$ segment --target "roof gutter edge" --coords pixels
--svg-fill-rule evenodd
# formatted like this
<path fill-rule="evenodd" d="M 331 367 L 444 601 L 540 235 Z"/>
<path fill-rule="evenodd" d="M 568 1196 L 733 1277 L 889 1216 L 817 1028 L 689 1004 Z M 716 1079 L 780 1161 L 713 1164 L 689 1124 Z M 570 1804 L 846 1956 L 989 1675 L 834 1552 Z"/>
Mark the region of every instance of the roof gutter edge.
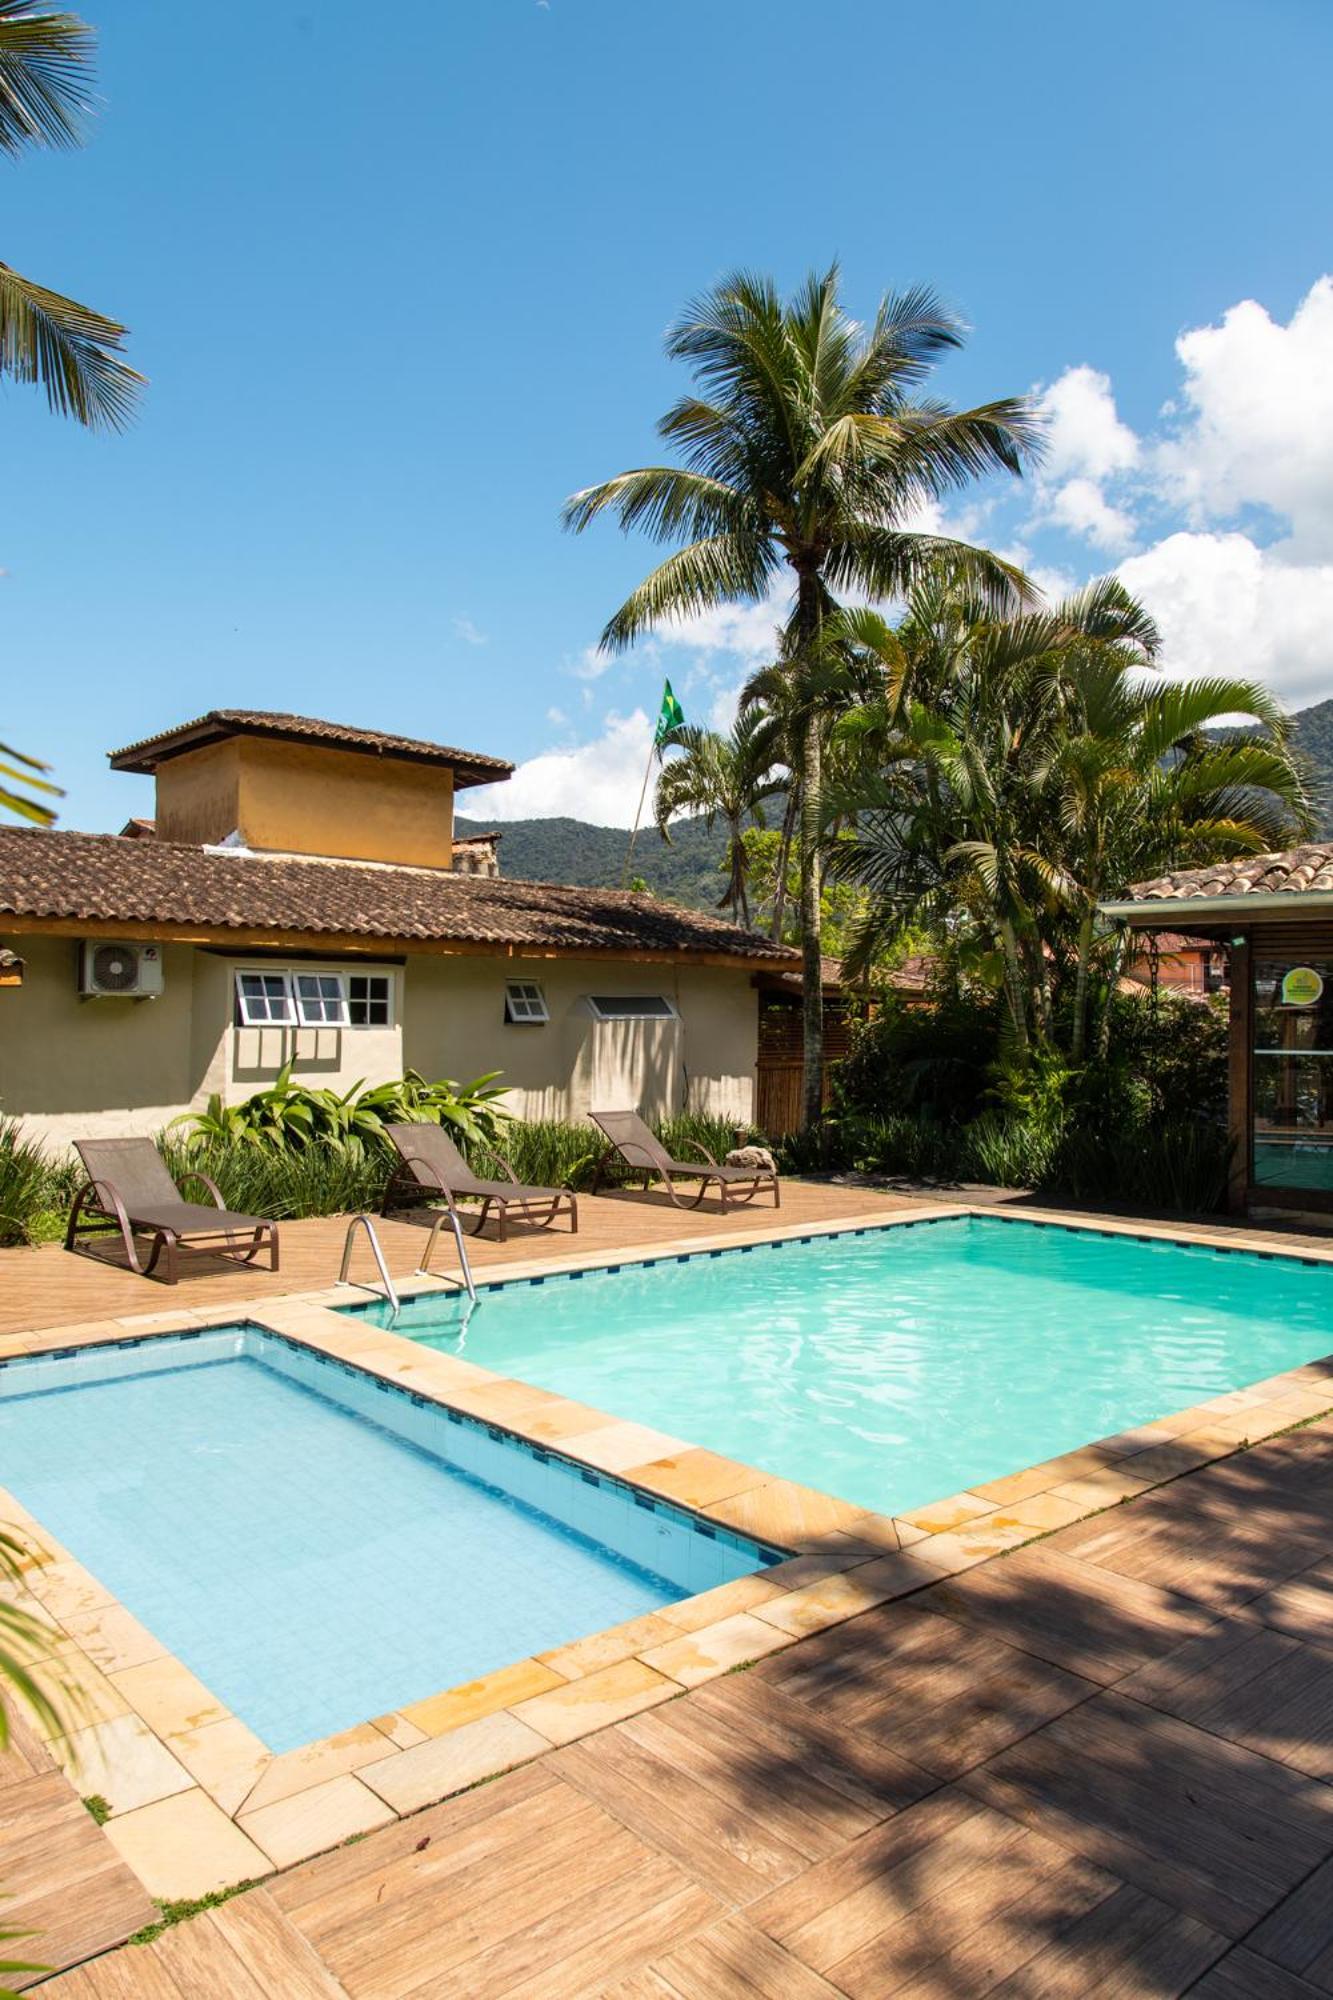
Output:
<path fill-rule="evenodd" d="M 1189 930 L 1192 919 L 1218 917 L 1242 923 L 1247 916 L 1289 913 L 1295 917 L 1325 912 L 1333 916 L 1333 891 L 1288 891 L 1170 899 L 1149 899 L 1098 903 L 1101 916 L 1142 928 Z"/>

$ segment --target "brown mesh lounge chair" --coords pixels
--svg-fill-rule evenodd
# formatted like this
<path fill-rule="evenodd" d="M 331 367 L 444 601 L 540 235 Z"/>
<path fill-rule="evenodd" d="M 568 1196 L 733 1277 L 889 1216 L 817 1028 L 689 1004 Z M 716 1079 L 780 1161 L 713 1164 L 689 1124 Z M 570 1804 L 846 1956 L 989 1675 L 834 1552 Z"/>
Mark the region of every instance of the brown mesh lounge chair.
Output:
<path fill-rule="evenodd" d="M 480 1233 L 493 1206 L 496 1212 L 498 1240 L 505 1241 L 510 1210 L 539 1227 L 549 1227 L 563 1210 L 568 1216 L 572 1234 L 578 1230 L 577 1202 L 571 1191 L 519 1184 L 501 1155 L 494 1155 L 508 1177 L 505 1181 L 483 1179 L 474 1174 L 455 1142 L 434 1123 L 387 1124 L 385 1132 L 400 1155 L 400 1162 L 386 1189 L 382 1211 L 387 1217 L 393 1209 L 420 1205 L 422 1201 L 443 1196 L 453 1202 L 465 1197 L 481 1202 L 472 1234 Z"/>
<path fill-rule="evenodd" d="M 705 1164 L 673 1160 L 636 1111 L 589 1112 L 590 1117 L 610 1142 L 598 1163 L 592 1192 L 596 1192 L 604 1169 L 617 1156 L 630 1167 L 643 1172 L 645 1192 L 656 1177 L 677 1207 L 698 1208 L 711 1186 L 717 1186 L 722 1209 L 751 1202 L 762 1189 L 771 1189 L 775 1208 L 780 1206 L 780 1189 L 777 1174 L 763 1168 L 729 1167 L 718 1163 L 704 1146 L 692 1141 Z M 693 1200 L 684 1201 L 675 1193 L 675 1179 L 695 1179 L 701 1183 Z"/>
<path fill-rule="evenodd" d="M 215 1206 L 185 1202 L 152 1140 L 146 1138 L 75 1141 L 75 1148 L 90 1179 L 77 1193 L 69 1219 L 64 1247 L 89 1253 L 88 1240 L 98 1234 L 119 1233 L 130 1270 L 148 1277 L 163 1259 L 165 1283 L 178 1282 L 178 1250 L 183 1247 L 250 1263 L 267 1246 L 271 1271 L 279 1270 L 278 1230 L 271 1221 L 226 1210 L 217 1186 L 207 1175 L 193 1170 L 182 1178 L 202 1183 Z M 151 1238 L 146 1263 L 135 1241 L 136 1236 Z"/>

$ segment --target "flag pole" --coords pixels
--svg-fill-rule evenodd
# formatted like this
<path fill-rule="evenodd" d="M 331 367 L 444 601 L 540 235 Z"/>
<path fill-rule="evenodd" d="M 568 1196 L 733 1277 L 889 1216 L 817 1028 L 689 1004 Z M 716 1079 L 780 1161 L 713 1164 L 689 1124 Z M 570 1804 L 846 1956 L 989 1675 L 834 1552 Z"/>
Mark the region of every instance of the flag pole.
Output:
<path fill-rule="evenodd" d="M 646 793 L 652 769 L 653 759 L 657 751 L 657 742 L 655 734 L 650 743 L 649 753 L 639 800 L 632 829 L 629 836 L 620 887 L 623 893 L 628 885 L 632 856 L 646 798 Z"/>

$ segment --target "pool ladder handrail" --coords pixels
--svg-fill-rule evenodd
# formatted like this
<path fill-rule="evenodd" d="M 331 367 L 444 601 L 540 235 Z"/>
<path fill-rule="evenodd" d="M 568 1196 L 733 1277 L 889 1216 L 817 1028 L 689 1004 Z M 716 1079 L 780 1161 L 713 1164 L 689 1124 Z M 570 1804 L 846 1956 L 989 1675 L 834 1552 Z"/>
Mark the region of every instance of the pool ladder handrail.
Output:
<path fill-rule="evenodd" d="M 396 1316 L 400 1309 L 400 1301 L 387 1267 L 372 1218 L 365 1212 L 352 1216 L 347 1229 L 337 1284 L 341 1286 L 350 1284 L 348 1275 L 353 1244 L 358 1226 L 364 1228 L 386 1297 Z"/>
<path fill-rule="evenodd" d="M 446 1206 L 435 1213 L 424 1253 L 417 1267 L 417 1275 L 430 1276 L 429 1265 L 441 1228 L 446 1221 L 451 1225 L 457 1249 L 460 1275 L 456 1281 L 467 1294 L 472 1305 L 477 1305 L 477 1295 L 460 1218 L 453 1202 L 446 1194 Z M 363 1212 L 351 1217 L 345 1238 L 338 1285 L 350 1284 L 348 1275 L 353 1244 L 358 1226 L 364 1228 L 377 1268 L 385 1296 L 396 1316 L 402 1306 L 387 1267 L 373 1219 Z"/>

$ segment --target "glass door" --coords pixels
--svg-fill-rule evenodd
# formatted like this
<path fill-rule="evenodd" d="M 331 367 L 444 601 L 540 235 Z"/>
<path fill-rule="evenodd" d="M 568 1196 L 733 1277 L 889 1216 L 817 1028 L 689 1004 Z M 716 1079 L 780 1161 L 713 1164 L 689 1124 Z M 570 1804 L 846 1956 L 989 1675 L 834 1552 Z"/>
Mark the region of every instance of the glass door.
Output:
<path fill-rule="evenodd" d="M 1254 966 L 1253 1013 L 1253 1111 L 1252 1182 L 1255 1187 L 1310 1189 L 1333 1194 L 1333 960 L 1326 958 L 1259 959 Z"/>

